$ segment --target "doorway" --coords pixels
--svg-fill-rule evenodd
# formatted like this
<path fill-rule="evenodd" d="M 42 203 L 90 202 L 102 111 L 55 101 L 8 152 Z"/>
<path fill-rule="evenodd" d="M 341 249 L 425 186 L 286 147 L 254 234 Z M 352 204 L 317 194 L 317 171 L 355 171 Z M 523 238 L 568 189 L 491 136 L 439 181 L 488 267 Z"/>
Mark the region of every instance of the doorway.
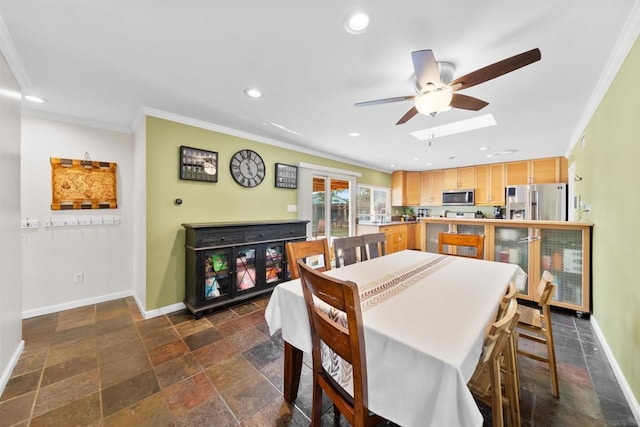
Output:
<path fill-rule="evenodd" d="M 351 184 L 350 180 L 327 176 L 313 175 L 312 200 L 312 238 L 316 239 L 328 237 L 330 246 L 334 238 L 348 237 L 352 233 Z"/>

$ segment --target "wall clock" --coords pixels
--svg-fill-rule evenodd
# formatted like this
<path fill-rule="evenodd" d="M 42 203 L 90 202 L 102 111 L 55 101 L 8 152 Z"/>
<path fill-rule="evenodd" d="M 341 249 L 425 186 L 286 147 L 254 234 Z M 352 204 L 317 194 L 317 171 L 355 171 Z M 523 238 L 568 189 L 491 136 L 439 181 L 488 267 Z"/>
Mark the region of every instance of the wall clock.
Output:
<path fill-rule="evenodd" d="M 254 151 L 248 149 L 244 149 L 237 152 L 232 156 L 230 164 L 230 171 L 235 181 L 243 187 L 255 187 L 261 183 L 265 176 L 265 165 L 263 159 Z"/>

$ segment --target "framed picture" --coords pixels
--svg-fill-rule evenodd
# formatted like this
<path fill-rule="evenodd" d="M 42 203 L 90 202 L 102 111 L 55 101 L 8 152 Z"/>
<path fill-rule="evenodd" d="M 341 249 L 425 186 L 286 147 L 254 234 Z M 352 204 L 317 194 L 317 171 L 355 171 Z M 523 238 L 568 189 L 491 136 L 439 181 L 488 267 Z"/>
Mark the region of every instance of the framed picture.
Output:
<path fill-rule="evenodd" d="M 288 165 L 286 164 L 276 163 L 275 166 L 276 170 L 275 177 L 275 187 L 280 188 L 297 189 L 297 166 Z"/>
<path fill-rule="evenodd" d="M 216 152 L 200 149 L 184 146 L 180 146 L 180 179 L 185 180 L 189 180 L 211 182 L 218 182 L 218 153 Z"/>

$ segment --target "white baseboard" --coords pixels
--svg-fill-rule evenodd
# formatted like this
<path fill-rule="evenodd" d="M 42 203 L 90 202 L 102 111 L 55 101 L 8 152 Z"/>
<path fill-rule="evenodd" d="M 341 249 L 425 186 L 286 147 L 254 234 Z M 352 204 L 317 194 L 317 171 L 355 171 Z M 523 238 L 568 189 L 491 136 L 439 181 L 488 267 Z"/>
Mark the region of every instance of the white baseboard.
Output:
<path fill-rule="evenodd" d="M 127 297 L 134 295 L 131 290 L 121 292 L 99 296 L 81 300 L 72 301 L 60 304 L 40 308 L 36 309 L 28 310 L 22 312 L 22 318 L 25 319 L 48 314 L 62 311 L 85 306 Z"/>
<path fill-rule="evenodd" d="M 591 314 L 590 321 L 595 332 L 603 347 L 606 356 L 620 385 L 623 392 L 634 415 L 636 423 L 640 424 L 640 405 L 634 394 L 623 373 L 600 328 L 595 317 Z"/>
<path fill-rule="evenodd" d="M 24 340 L 21 340 L 5 369 L 2 373 L 2 375 L 0 378 L 0 395 L 2 395 L 9 380 L 13 371 L 15 368 L 24 349 L 25 344 Z"/>
<path fill-rule="evenodd" d="M 138 302 L 138 306 L 145 320 L 184 309 L 186 307 L 184 303 L 180 302 L 175 304 L 148 311 L 143 310 Z"/>

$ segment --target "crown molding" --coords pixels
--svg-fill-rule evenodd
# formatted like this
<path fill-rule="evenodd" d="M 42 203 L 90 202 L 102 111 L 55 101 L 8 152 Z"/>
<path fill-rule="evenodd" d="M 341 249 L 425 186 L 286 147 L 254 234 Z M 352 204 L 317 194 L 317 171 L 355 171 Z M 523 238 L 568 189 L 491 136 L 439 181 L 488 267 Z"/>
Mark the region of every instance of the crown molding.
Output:
<path fill-rule="evenodd" d="M 6 61 L 14 76 L 22 90 L 30 88 L 31 84 L 19 56 L 12 39 L 0 13 L 0 50 L 4 56 Z"/>
<path fill-rule="evenodd" d="M 323 152 L 302 147 L 292 144 L 231 128 L 226 127 L 209 122 L 187 117 L 146 106 L 142 106 L 138 111 L 132 125 L 132 129 L 137 129 L 145 116 L 150 116 L 204 129 L 213 131 L 254 141 L 290 150 L 321 157 L 326 159 L 338 161 L 351 165 L 357 166 L 386 173 L 390 173 L 390 171 L 381 169 L 362 163 Z"/>
<path fill-rule="evenodd" d="M 587 125 L 603 99 L 634 44 L 640 34 L 640 0 L 636 0 L 632 9 L 604 69 L 593 91 L 580 119 L 575 127 L 566 152 L 564 157 L 569 157 L 573 149 L 584 133 Z"/>

